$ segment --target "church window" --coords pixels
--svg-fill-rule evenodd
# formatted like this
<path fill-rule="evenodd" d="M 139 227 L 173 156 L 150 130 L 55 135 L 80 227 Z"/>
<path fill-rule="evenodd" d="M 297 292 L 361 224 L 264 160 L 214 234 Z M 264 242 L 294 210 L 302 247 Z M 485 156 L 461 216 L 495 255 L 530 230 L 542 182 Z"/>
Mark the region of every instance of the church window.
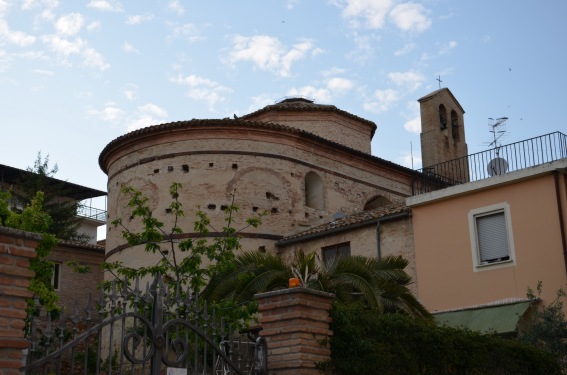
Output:
<path fill-rule="evenodd" d="M 442 104 L 440 104 L 439 107 L 439 113 L 440 125 L 440 129 L 443 130 L 447 128 L 447 112 L 445 106 Z"/>
<path fill-rule="evenodd" d="M 451 125 L 452 129 L 451 130 L 453 139 L 458 140 L 459 140 L 460 136 L 459 135 L 459 123 L 457 114 L 453 109 L 451 112 Z"/>
<path fill-rule="evenodd" d="M 363 211 L 366 211 L 375 209 L 391 204 L 392 202 L 388 199 L 382 196 L 378 195 L 368 200 L 364 206 Z"/>
<path fill-rule="evenodd" d="M 319 210 L 324 210 L 324 190 L 323 181 L 319 175 L 314 172 L 308 172 L 305 178 L 305 200 L 306 206 Z"/>

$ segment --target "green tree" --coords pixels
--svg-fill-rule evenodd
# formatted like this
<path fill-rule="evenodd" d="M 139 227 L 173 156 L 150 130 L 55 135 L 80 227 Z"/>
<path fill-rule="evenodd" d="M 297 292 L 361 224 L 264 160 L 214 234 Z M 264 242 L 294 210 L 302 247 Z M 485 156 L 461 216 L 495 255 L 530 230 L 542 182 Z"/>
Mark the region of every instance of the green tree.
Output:
<path fill-rule="evenodd" d="M 130 288 L 136 278 L 161 275 L 172 296 L 182 294 L 181 298 L 186 298 L 186 293 L 199 294 L 213 274 L 227 271 L 234 268 L 235 252 L 241 249 L 238 233 L 249 227 L 258 227 L 261 223 L 261 215 L 246 220 L 244 227 L 239 230 L 234 229 L 234 214 L 240 209 L 234 203 L 234 194 L 231 203 L 225 210 L 225 224 L 220 231 L 213 227 L 209 218 L 202 210 L 198 210 L 193 230 L 201 234 L 202 238 L 183 238 L 184 229 L 179 226 L 179 221 L 185 215 L 178 195 L 182 185 L 174 182 L 169 190 L 172 201 L 166 212 L 172 216 L 172 228 L 165 228 L 165 224 L 153 215 L 148 203 L 149 198 L 133 187 L 123 187 L 122 193 L 128 195 L 131 212 L 130 222 L 137 221 L 142 224 L 141 232 L 135 232 L 129 229 L 128 224 L 121 219 L 114 220 L 111 225 L 122 229 L 122 236 L 130 246 L 143 245 L 146 252 L 160 255 L 159 260 L 156 264 L 135 268 L 129 267 L 120 262 L 104 263 L 103 268 L 114 276 L 117 283 L 122 287 L 125 281 Z M 217 305 L 226 311 L 226 316 L 236 322 L 249 319 L 253 311 L 249 306 L 225 304 L 224 301 L 218 301 Z M 209 230 L 220 233 L 211 240 L 206 240 Z M 108 290 L 112 281 L 107 281 L 103 287 Z"/>
<path fill-rule="evenodd" d="M 567 372 L 567 323 L 563 309 L 563 300 L 567 297 L 567 293 L 563 289 L 559 289 L 556 293 L 555 299 L 546 305 L 538 303 L 532 306 L 530 319 L 526 327 L 519 332 L 518 339 L 520 341 L 532 345 L 549 353 L 554 356 L 561 365 L 563 369 Z M 542 289 L 542 282 L 539 281 L 535 291 L 528 287 L 528 297 L 535 301 L 540 300 Z"/>
<path fill-rule="evenodd" d="M 2 226 L 40 234 L 42 238 L 36 249 L 36 257 L 30 260 L 30 269 L 34 271 L 35 275 L 30 281 L 29 289 L 40 301 L 48 311 L 54 311 L 58 310 L 57 304 L 58 296 L 53 287 L 51 281 L 53 274 L 53 263 L 47 259 L 52 249 L 57 243 L 57 238 L 52 234 L 46 233 L 52 223 L 52 219 L 48 213 L 43 209 L 44 196 L 42 192 L 37 192 L 24 209 L 19 212 L 14 211 L 10 209 L 10 204 L 12 196 L 10 191 L 0 191 L 0 216 L 2 219 Z M 26 328 L 26 332 L 33 317 L 38 313 L 34 300 L 29 300 L 27 308 Z"/>
<path fill-rule="evenodd" d="M 49 214 L 52 220 L 46 232 L 53 234 L 59 239 L 73 241 L 82 243 L 86 242 L 91 238 L 87 235 L 78 233 L 81 225 L 81 218 L 77 216 L 77 212 L 81 209 L 81 204 L 73 199 L 67 198 L 70 192 L 63 181 L 56 180 L 54 177 L 58 170 L 57 163 L 51 168 L 49 164 L 49 154 L 44 159 L 39 151 L 33 167 L 27 167 L 27 173 L 22 173 L 16 183 L 18 189 L 13 192 L 22 207 L 28 206 L 35 196 L 37 192 L 43 192 L 44 196 L 42 209 Z"/>
<path fill-rule="evenodd" d="M 380 312 L 402 312 L 412 316 L 430 318 L 430 314 L 408 289 L 412 279 L 404 270 L 408 262 L 400 256 L 392 256 L 376 259 L 359 256 L 339 257 L 328 264 L 322 263 L 314 253 L 299 251 L 290 265 L 275 255 L 257 252 L 245 252 L 236 256 L 234 261 L 235 267 L 214 274 L 204 293 L 205 297 L 215 300 L 232 300 L 236 303 L 250 303 L 256 293 L 287 287 L 289 278 L 294 277 L 300 278 L 302 286 L 317 290 L 334 293 L 339 301 L 345 304 L 362 303 Z"/>

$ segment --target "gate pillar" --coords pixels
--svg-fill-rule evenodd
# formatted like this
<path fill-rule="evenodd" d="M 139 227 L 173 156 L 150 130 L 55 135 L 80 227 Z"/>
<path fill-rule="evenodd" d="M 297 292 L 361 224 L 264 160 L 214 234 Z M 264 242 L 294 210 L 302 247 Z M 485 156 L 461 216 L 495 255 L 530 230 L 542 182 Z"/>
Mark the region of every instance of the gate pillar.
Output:
<path fill-rule="evenodd" d="M 255 296 L 259 304 L 260 317 L 259 322 L 262 328 L 261 336 L 265 338 L 267 343 L 268 375 L 321 375 L 316 367 L 316 363 L 329 361 L 331 352 L 329 346 L 329 340 L 332 335 L 329 325 L 331 321 L 329 314 L 334 294 L 299 287 L 257 294 Z"/>
<path fill-rule="evenodd" d="M 27 289 L 30 279 L 34 276 L 34 272 L 29 269 L 29 261 L 36 256 L 36 248 L 41 237 L 32 233 L 1 227 L 0 232 L 0 375 L 20 375 L 19 369 L 22 365 L 22 349 L 28 348 L 29 344 L 24 337 L 24 320 L 26 316 L 26 300 L 32 297 L 32 293 Z"/>

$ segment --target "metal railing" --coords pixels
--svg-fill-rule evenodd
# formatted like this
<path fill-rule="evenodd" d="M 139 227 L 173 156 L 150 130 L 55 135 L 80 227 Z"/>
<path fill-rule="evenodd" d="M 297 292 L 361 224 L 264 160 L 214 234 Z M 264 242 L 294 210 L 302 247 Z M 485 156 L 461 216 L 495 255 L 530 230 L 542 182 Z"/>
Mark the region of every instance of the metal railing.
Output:
<path fill-rule="evenodd" d="M 83 217 L 92 219 L 100 221 L 106 222 L 107 211 L 93 207 L 88 206 L 80 205 L 78 210 L 77 211 L 77 215 Z"/>
<path fill-rule="evenodd" d="M 524 169 L 567 158 L 567 135 L 560 132 L 556 132 L 506 145 L 499 146 L 489 150 L 480 152 L 417 170 L 418 173 L 412 184 L 412 194 L 417 195 L 472 181 L 476 181 L 511 172 Z"/>

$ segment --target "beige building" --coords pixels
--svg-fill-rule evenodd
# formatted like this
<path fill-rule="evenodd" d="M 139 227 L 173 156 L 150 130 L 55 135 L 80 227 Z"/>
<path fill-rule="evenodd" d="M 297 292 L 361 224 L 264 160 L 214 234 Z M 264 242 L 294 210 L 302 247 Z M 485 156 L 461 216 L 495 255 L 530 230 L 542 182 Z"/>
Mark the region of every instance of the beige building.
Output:
<path fill-rule="evenodd" d="M 223 208 L 231 202 L 231 195 L 235 192 L 235 203 L 240 207 L 235 226 L 243 225 L 245 219 L 264 211 L 269 213 L 259 228 L 248 228 L 240 233 L 244 249 L 284 253 L 293 250 L 288 239 L 295 234 L 333 222 L 337 217 L 361 213 L 393 204 L 402 204 L 412 193 L 412 183 L 416 175 L 415 171 L 371 155 L 370 146 L 376 127 L 374 123 L 329 105 L 321 105 L 302 98 L 290 98 L 237 119 L 207 120 L 193 120 L 152 126 L 129 133 L 110 142 L 101 153 L 99 160 L 101 168 L 108 176 L 108 195 L 109 221 L 129 217 L 128 197 L 120 193 L 121 186 L 133 186 L 148 195 L 154 214 L 167 221 L 166 211 L 171 201 L 167 191 L 173 181 L 183 185 L 179 197 L 186 214 L 179 226 L 187 231 L 180 237 L 194 237 L 193 224 L 197 207 L 201 207 L 211 217 L 214 228 L 223 227 Z M 132 248 L 126 245 L 119 230 L 108 226 L 106 256 L 108 261 L 122 261 L 134 267 L 153 261 L 151 255 L 145 254 L 142 247 Z M 376 231 L 373 227 L 366 240 L 353 239 L 352 254 L 368 254 L 370 248 L 376 249 Z M 349 242 L 346 238 L 325 239 L 325 246 L 332 245 L 331 241 Z M 127 222 L 131 230 L 139 229 L 139 223 Z M 370 226 L 375 227 L 378 216 Z"/>
<path fill-rule="evenodd" d="M 195 211 L 199 205 L 210 216 L 215 227 L 222 227 L 222 208 L 229 204 L 233 193 L 240 209 L 236 222 L 242 224 L 246 218 L 263 211 L 270 212 L 259 228 L 246 230 L 241 233 L 243 249 L 273 252 L 290 259 L 296 250 L 317 251 L 322 260 L 331 256 L 352 254 L 369 256 L 402 255 L 409 260 L 408 272 L 415 280 L 413 291 L 430 311 L 444 311 L 479 306 L 511 306 L 514 314 L 523 314 L 529 304 L 525 298 L 527 287 L 535 288 L 539 279 L 544 282 L 543 301 L 549 302 L 558 288 L 566 282 L 565 242 L 567 199 L 566 177 L 567 149 L 565 135 L 558 133 L 470 155 L 465 141 L 464 110 L 449 89 L 442 88 L 420 98 L 422 129 L 421 135 L 423 170 L 414 171 L 370 154 L 370 143 L 376 129 L 376 124 L 329 105 L 321 105 L 302 98 L 287 99 L 239 118 L 216 120 L 193 120 L 152 126 L 129 133 L 110 142 L 100 154 L 99 164 L 108 177 L 109 220 L 129 217 L 128 198 L 119 193 L 122 186 L 133 186 L 148 195 L 154 214 L 167 221 L 168 188 L 174 181 L 184 185 L 179 197 L 187 214 L 180 226 L 186 230 L 182 237 L 196 237 L 192 231 Z M 139 247 L 128 247 L 118 230 L 108 227 L 106 258 L 136 267 L 154 261 Z M 515 329 L 517 320 L 495 329 L 502 332 Z M 131 230 L 139 229 L 139 223 L 127 222 Z"/>

